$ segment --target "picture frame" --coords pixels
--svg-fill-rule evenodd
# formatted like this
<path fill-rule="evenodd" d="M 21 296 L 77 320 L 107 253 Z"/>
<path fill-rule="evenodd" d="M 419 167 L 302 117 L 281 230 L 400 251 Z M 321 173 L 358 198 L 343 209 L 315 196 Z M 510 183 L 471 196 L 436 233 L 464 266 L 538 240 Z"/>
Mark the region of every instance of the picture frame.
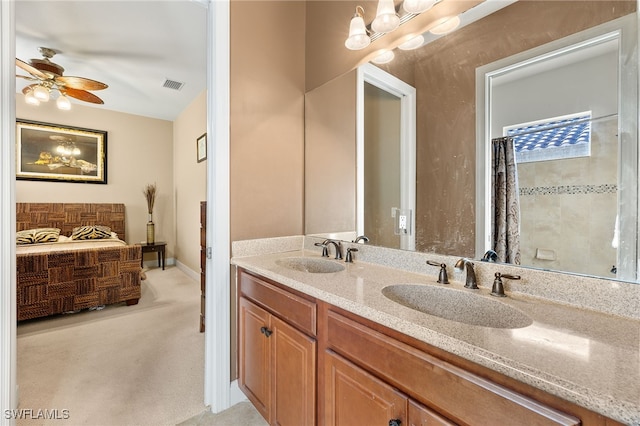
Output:
<path fill-rule="evenodd" d="M 204 134 L 197 138 L 196 142 L 197 148 L 197 162 L 199 163 L 207 159 L 207 135 L 205 132 Z"/>
<path fill-rule="evenodd" d="M 105 131 L 19 119 L 16 122 L 16 179 L 41 181 L 83 183 L 107 184 L 107 131 Z"/>

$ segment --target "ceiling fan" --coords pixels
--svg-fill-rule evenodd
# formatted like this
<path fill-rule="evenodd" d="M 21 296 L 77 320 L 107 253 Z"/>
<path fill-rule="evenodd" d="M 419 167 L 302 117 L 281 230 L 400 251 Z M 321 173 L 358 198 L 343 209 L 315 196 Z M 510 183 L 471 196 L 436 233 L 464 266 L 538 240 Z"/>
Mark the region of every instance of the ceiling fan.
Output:
<path fill-rule="evenodd" d="M 42 55 L 43 59 L 31 59 L 28 63 L 16 58 L 16 65 L 31 75 L 15 75 L 35 83 L 26 86 L 22 91 L 28 103 L 37 104 L 41 101 L 45 102 L 49 100 L 49 96 L 52 90 L 57 90 L 59 94 L 57 104 L 60 109 L 70 109 L 70 103 L 67 96 L 86 102 L 98 104 L 104 104 L 103 100 L 89 91 L 101 90 L 106 89 L 107 85 L 101 82 L 82 77 L 63 76 L 64 67 L 49 61 L 57 52 L 53 49 L 40 46 L 39 51 Z"/>

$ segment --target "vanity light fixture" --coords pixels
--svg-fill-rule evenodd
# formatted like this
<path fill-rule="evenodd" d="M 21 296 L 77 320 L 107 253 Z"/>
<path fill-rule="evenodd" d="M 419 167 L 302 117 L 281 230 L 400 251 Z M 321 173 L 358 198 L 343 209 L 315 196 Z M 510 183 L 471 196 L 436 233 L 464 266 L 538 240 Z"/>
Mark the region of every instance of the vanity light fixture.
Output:
<path fill-rule="evenodd" d="M 364 9 L 360 6 L 356 6 L 356 11 L 350 23 L 349 35 L 344 46 L 351 50 L 359 50 L 368 46 L 371 41 L 364 22 Z"/>
<path fill-rule="evenodd" d="M 407 13 L 414 14 L 419 14 L 424 12 L 430 9 L 436 2 L 436 0 L 405 0 L 402 7 Z"/>
<path fill-rule="evenodd" d="M 424 35 L 420 34 L 406 41 L 397 47 L 401 50 L 412 50 L 416 49 L 420 47 L 424 44 Z"/>
<path fill-rule="evenodd" d="M 400 24 L 400 19 L 396 11 L 393 0 L 379 0 L 378 3 L 376 16 L 371 25 L 373 30 L 379 33 L 387 33 L 396 29 Z"/>
<path fill-rule="evenodd" d="M 392 31 L 417 16 L 421 13 L 428 10 L 441 0 L 405 0 L 402 4 L 403 12 L 399 14 L 394 5 L 394 0 L 378 0 L 376 17 L 368 28 L 364 21 L 364 10 L 361 6 L 357 6 L 355 13 L 350 22 L 348 37 L 345 42 L 345 46 L 351 50 L 358 50 L 366 48 L 370 43 L 380 37 L 384 34 Z"/>
<path fill-rule="evenodd" d="M 443 35 L 448 33 L 456 29 L 460 24 L 460 19 L 458 15 L 453 17 L 447 18 L 440 23 L 429 30 L 432 34 L 439 35 Z"/>
<path fill-rule="evenodd" d="M 394 58 L 395 54 L 394 54 L 393 50 L 385 50 L 373 59 L 370 61 L 376 64 L 385 64 L 391 62 Z"/>

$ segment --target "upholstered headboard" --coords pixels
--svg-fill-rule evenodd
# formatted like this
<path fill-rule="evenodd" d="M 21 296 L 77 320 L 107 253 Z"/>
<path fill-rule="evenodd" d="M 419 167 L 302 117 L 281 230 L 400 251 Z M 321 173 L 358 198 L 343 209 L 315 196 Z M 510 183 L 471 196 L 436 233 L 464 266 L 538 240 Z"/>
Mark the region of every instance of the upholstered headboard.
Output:
<path fill-rule="evenodd" d="M 17 231 L 29 229 L 50 227 L 60 228 L 63 235 L 70 236 L 74 227 L 89 225 L 102 225 L 109 226 L 113 232 L 116 232 L 121 240 L 126 241 L 125 228 L 125 204 L 97 203 L 92 204 L 86 203 L 16 203 L 16 223 Z"/>

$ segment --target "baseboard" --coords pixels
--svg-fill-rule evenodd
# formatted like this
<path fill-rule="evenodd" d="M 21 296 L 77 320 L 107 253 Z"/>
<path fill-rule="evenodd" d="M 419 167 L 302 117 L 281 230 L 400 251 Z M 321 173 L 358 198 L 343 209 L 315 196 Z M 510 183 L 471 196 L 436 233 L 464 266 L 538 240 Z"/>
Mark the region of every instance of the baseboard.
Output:
<path fill-rule="evenodd" d="M 238 384 L 238 380 L 235 380 L 231 382 L 230 387 L 229 397 L 230 401 L 230 406 L 232 406 L 236 404 L 247 400 L 247 398 L 245 394 L 241 391 Z"/>
<path fill-rule="evenodd" d="M 199 282 L 200 280 L 200 273 L 199 271 L 197 272 L 188 267 L 183 263 L 177 260 L 174 262 L 178 269 L 179 269 L 184 273 L 194 280 Z"/>

